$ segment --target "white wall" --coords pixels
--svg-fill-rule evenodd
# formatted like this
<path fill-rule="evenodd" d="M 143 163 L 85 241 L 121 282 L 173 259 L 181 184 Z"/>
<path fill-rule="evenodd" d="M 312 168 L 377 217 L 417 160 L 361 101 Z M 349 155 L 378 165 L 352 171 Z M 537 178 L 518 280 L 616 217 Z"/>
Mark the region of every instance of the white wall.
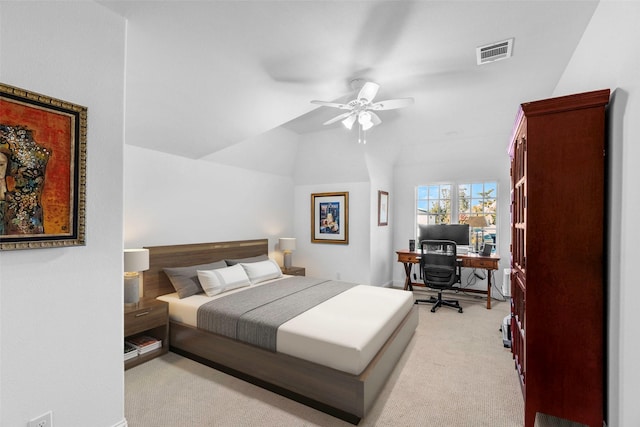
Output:
<path fill-rule="evenodd" d="M 359 144 L 355 133 L 339 128 L 301 137 L 298 148 L 294 172 L 295 194 L 295 235 L 297 239 L 297 249 L 293 255 L 293 264 L 307 268 L 307 275 L 332 279 L 336 279 L 378 286 L 389 286 L 391 282 L 392 266 L 390 262 L 392 252 L 393 214 L 390 208 L 390 226 L 379 227 L 377 215 L 378 190 L 388 191 L 392 199 L 391 189 L 393 178 L 393 146 L 383 140 L 381 134 L 371 135 L 367 144 Z M 349 191 L 349 244 L 311 243 L 311 194 Z"/>
<path fill-rule="evenodd" d="M 272 256 L 281 263 L 281 252 L 274 252 L 278 237 L 290 237 L 293 232 L 293 186 L 291 177 L 271 174 L 200 160 L 195 160 L 137 147 L 125 145 L 125 247 L 130 248 L 146 246 L 264 238 L 269 238 L 269 248 Z"/>
<path fill-rule="evenodd" d="M 293 255 L 293 265 L 306 267 L 306 276 L 347 281 L 362 284 L 371 284 L 371 274 L 369 262 L 370 238 L 370 230 L 369 215 L 371 191 L 369 182 L 346 182 L 338 183 L 296 186 L 294 193 L 294 233 L 297 238 L 297 248 Z M 349 245 L 341 244 L 311 243 L 311 194 L 329 192 L 345 192 L 349 192 Z"/>
<path fill-rule="evenodd" d="M 385 148 L 370 144 L 370 149 L 365 156 L 370 178 L 370 204 L 369 208 L 370 240 L 369 257 L 371 284 L 379 286 L 391 286 L 394 263 L 393 233 L 395 225 L 392 206 L 394 195 L 392 191 L 393 183 L 393 162 Z M 388 201 L 389 205 L 388 212 L 388 226 L 378 226 L 378 215 L 379 191 L 385 191 L 389 194 Z"/>
<path fill-rule="evenodd" d="M 133 146 L 125 145 L 124 190 L 125 248 L 147 246 L 261 238 L 268 237 L 270 256 L 282 263 L 282 256 L 277 247 L 278 237 L 297 237 L 297 248 L 292 256 L 294 265 L 306 267 L 307 275 L 370 284 L 372 280 L 370 267 L 371 229 L 374 214 L 377 228 L 377 211 L 372 211 L 374 193 L 377 207 L 377 189 L 372 192 L 369 182 L 352 182 L 305 185 L 294 185 L 292 177 L 272 174 L 201 160 L 195 160 Z M 350 201 L 349 245 L 310 243 L 310 193 L 348 190 Z M 310 177 L 319 170 L 321 176 L 324 169 L 315 169 L 313 160 L 308 163 L 296 162 L 305 165 L 305 174 Z M 364 154 L 358 154 L 359 162 L 364 163 Z M 388 247 L 383 254 L 388 255 Z"/>
<path fill-rule="evenodd" d="M 635 220 L 640 209 L 640 193 L 637 186 L 640 181 L 640 147 L 637 142 L 640 137 L 640 123 L 637 119 L 640 115 L 640 57 L 640 26 L 640 3 L 634 2 L 602 1 L 599 5 L 581 41 L 554 92 L 554 96 L 608 88 L 613 90 L 608 112 L 609 163 L 610 167 L 609 252 L 609 426 L 631 427 L 640 425 L 640 407 L 637 403 L 640 387 L 640 337 L 637 331 L 640 315 L 635 305 L 640 298 L 640 291 L 633 266 L 640 236 L 640 232 Z"/>
<path fill-rule="evenodd" d="M 13 251 L 3 251 L 0 255 L 0 425 L 22 427 L 31 419 L 52 409 L 54 425 L 61 427 L 108 426 L 124 425 L 124 405 L 122 346 L 123 323 L 122 288 L 122 178 L 124 56 L 125 23 L 122 19 L 93 2 L 1 2 L 0 7 L 0 81 L 5 83 L 88 107 L 86 246 L 78 247 Z"/>

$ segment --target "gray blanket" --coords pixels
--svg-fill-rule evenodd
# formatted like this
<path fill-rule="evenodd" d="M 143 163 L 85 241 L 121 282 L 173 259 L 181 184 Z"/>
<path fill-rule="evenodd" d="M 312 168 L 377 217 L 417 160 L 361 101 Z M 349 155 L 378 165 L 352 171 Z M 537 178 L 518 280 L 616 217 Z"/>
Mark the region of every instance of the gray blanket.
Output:
<path fill-rule="evenodd" d="M 216 299 L 203 305 L 198 309 L 197 322 L 199 328 L 267 349 L 271 351 L 276 351 L 278 327 L 287 321 L 326 300 L 345 291 L 350 288 L 356 286 L 355 284 L 317 279 L 301 276 L 295 276 L 259 286 Z"/>

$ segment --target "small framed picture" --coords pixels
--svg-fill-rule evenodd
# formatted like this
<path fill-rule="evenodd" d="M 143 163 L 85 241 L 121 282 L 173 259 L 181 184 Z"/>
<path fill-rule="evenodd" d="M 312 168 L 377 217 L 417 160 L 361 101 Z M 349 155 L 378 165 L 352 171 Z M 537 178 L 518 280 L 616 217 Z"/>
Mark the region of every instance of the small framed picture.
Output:
<path fill-rule="evenodd" d="M 319 193 L 311 194 L 311 243 L 325 243 L 348 244 L 349 240 L 348 228 L 349 226 L 348 198 L 349 196 L 348 192 L 338 192 L 334 193 Z"/>
<path fill-rule="evenodd" d="M 378 191 L 378 226 L 388 226 L 388 210 L 389 196 L 388 192 L 384 191 Z"/>

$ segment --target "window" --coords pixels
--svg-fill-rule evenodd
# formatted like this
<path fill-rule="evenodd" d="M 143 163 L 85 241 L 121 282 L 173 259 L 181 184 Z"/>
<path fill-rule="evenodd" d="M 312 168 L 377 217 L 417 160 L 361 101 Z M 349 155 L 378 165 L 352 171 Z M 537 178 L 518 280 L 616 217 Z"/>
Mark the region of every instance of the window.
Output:
<path fill-rule="evenodd" d="M 442 224 L 457 223 L 466 224 L 470 216 L 484 216 L 488 223 L 487 227 L 471 229 L 470 243 L 475 247 L 477 241 L 480 247 L 485 239 L 495 244 L 497 240 L 496 236 L 497 230 L 497 182 L 476 182 L 474 183 L 448 184 L 431 184 L 417 187 L 416 198 L 416 225 L 423 224 Z"/>
<path fill-rule="evenodd" d="M 450 223 L 452 210 L 451 201 L 451 195 L 452 184 L 434 184 L 436 185 L 419 186 L 417 190 L 417 224 L 446 224 Z"/>

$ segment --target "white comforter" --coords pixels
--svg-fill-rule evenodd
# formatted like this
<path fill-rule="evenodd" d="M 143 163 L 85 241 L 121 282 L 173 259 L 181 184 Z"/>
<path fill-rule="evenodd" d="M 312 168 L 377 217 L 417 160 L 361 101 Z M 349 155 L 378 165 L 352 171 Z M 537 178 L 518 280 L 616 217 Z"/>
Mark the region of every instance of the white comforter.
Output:
<path fill-rule="evenodd" d="M 277 351 L 283 353 L 356 375 L 363 371 L 413 306 L 414 302 L 412 293 L 401 290 L 362 285 L 358 285 L 328 300 L 282 324 L 278 330 L 277 339 Z M 176 293 L 157 297 L 169 303 L 169 313 L 171 320 L 197 327 L 197 311 L 199 306 L 216 298 L 228 295 L 228 293 L 210 297 L 200 293 L 180 300 Z M 243 292 L 250 291 L 251 287 L 234 290 L 230 292 Z"/>

